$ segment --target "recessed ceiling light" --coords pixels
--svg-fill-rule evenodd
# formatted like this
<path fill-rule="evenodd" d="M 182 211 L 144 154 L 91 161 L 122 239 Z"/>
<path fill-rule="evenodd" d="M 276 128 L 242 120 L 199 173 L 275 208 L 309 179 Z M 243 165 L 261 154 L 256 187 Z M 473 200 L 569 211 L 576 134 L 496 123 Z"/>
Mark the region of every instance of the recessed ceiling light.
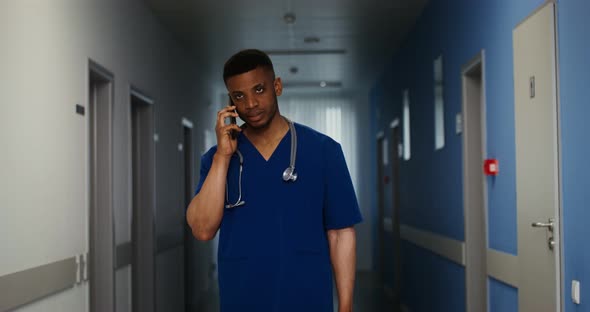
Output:
<path fill-rule="evenodd" d="M 310 37 L 305 37 L 304 40 L 305 43 L 319 43 L 320 39 L 319 37 L 313 36 L 308 36 Z"/>
<path fill-rule="evenodd" d="M 284 79 L 282 84 L 284 88 L 317 88 L 319 87 L 323 89 L 334 88 L 342 88 L 343 86 L 341 81 L 292 81 L 288 79 Z"/>
<path fill-rule="evenodd" d="M 291 50 L 287 49 L 285 50 L 268 50 L 264 51 L 269 55 L 282 55 L 280 56 L 289 55 L 317 55 L 340 54 L 347 54 L 347 50 L 343 49 L 324 49 L 320 50 L 316 49 L 310 49 L 296 50 L 298 49 Z"/>
<path fill-rule="evenodd" d="M 286 24 L 294 24 L 296 20 L 296 17 L 294 13 L 291 12 L 284 14 L 283 18 Z"/>

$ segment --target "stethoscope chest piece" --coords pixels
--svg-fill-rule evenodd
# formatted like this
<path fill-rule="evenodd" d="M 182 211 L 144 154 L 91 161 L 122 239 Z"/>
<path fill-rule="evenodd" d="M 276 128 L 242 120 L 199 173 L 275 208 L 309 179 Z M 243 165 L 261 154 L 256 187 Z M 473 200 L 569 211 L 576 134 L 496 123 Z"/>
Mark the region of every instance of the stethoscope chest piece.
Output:
<path fill-rule="evenodd" d="M 294 183 L 297 179 L 297 174 L 294 167 L 289 166 L 289 167 L 284 170 L 282 177 L 285 182 L 293 181 Z"/>

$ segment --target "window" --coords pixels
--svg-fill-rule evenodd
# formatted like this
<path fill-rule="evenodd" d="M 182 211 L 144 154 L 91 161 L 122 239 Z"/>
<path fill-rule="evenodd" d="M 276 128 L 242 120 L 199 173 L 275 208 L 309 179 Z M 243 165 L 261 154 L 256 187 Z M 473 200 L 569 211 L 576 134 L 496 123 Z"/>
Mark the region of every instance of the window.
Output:
<path fill-rule="evenodd" d="M 403 131 L 404 149 L 403 148 L 404 156 L 404 160 L 409 160 L 411 155 L 410 134 L 410 108 L 409 91 L 407 88 L 403 93 L 403 127 L 404 127 Z"/>
<path fill-rule="evenodd" d="M 434 128 L 435 146 L 435 150 L 439 150 L 443 148 L 445 144 L 444 127 L 444 111 L 443 88 L 443 62 L 442 55 L 434 60 Z"/>
<path fill-rule="evenodd" d="M 326 134 L 336 141 L 338 142 L 342 142 L 342 111 L 340 106 L 329 107 L 325 108 L 326 122 Z"/>

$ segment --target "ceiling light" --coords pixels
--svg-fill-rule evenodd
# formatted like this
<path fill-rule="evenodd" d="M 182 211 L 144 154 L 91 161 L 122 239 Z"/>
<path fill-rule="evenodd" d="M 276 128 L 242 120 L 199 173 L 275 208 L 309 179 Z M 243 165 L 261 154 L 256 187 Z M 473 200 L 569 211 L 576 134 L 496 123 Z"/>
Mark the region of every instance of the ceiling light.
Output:
<path fill-rule="evenodd" d="M 313 49 L 310 49 L 306 50 L 266 50 L 265 53 L 269 55 L 317 55 L 338 54 L 347 54 L 347 50 L 341 49 L 327 49 L 321 50 Z"/>
<path fill-rule="evenodd" d="M 341 81 L 291 81 L 287 79 L 283 81 L 283 87 L 286 88 L 320 88 L 324 89 L 333 88 L 342 88 L 343 86 Z"/>
<path fill-rule="evenodd" d="M 294 13 L 289 12 L 284 15 L 283 18 L 286 24 L 290 25 L 295 23 L 296 19 L 296 17 Z"/>

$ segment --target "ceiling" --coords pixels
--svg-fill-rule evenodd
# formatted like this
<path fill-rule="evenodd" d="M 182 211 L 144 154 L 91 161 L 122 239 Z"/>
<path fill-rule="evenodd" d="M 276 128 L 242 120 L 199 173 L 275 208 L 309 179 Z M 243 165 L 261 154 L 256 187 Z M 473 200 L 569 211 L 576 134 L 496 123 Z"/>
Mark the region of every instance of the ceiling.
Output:
<path fill-rule="evenodd" d="M 282 78 L 286 90 L 302 92 L 315 92 L 325 90 L 355 90 L 368 88 L 415 22 L 428 0 L 210 0 L 144 0 L 167 29 L 194 54 L 204 78 L 212 81 L 212 87 L 223 88 L 222 70 L 225 60 L 237 51 L 247 48 L 256 48 L 269 52 L 278 76 Z M 295 23 L 287 24 L 283 16 L 288 13 L 295 14 Z M 305 42 L 308 37 L 316 37 L 320 42 Z M 326 82 L 326 88 L 319 87 L 322 81 Z M 291 72 L 293 67 L 298 68 L 296 73 Z"/>

